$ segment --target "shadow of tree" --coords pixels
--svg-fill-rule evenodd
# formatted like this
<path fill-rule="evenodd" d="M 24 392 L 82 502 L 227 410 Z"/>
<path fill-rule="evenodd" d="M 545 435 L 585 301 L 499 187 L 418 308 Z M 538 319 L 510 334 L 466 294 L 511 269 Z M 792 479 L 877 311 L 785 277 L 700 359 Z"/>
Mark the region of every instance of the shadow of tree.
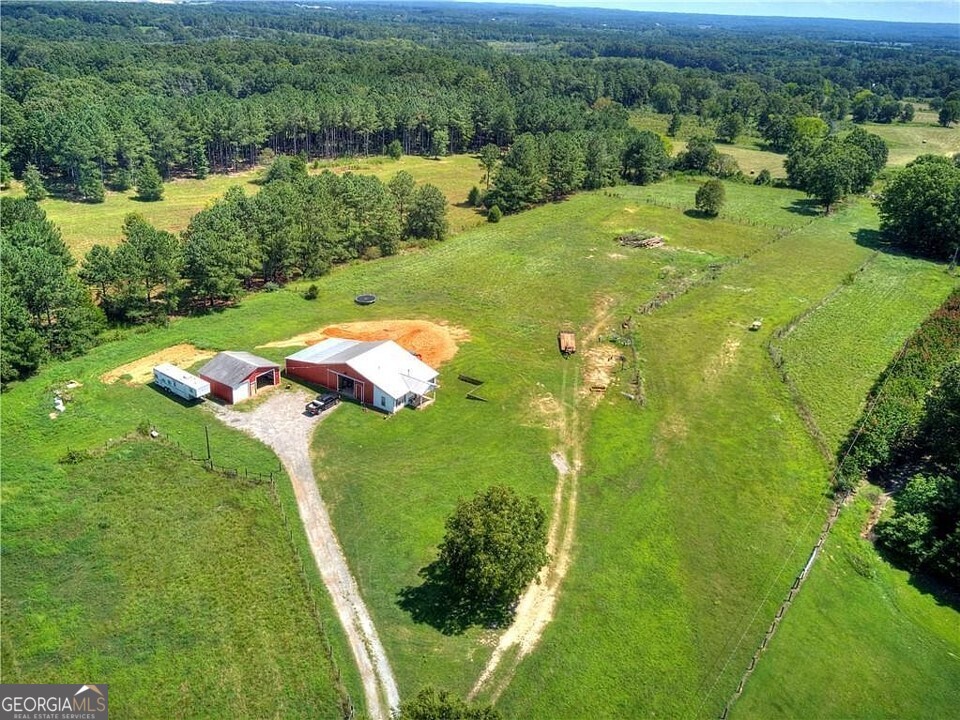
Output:
<path fill-rule="evenodd" d="M 852 233 L 856 244 L 885 254 L 899 256 L 921 258 L 928 257 L 918 253 L 911 253 L 900 246 L 891 242 L 881 231 L 874 229 L 862 228 Z"/>
<path fill-rule="evenodd" d="M 687 217 L 695 219 L 707 220 L 711 220 L 716 219 L 717 216 L 708 214 L 702 211 L 695 209 L 687 209 L 682 213 Z"/>
<path fill-rule="evenodd" d="M 465 595 L 455 584 L 439 561 L 435 561 L 418 572 L 423 581 L 421 585 L 404 587 L 398 594 L 397 605 L 411 616 L 415 623 L 429 625 L 445 635 L 460 635 L 475 624 L 489 628 L 504 627 L 512 620 L 513 612 L 511 608 L 480 602 Z"/>
<path fill-rule="evenodd" d="M 903 557 L 887 548 L 877 541 L 874 546 L 878 555 L 886 562 L 895 567 L 909 572 L 908 584 L 922 594 L 931 597 L 938 605 L 948 607 L 960 613 L 960 592 L 946 584 L 943 580 L 925 573 L 915 567 L 911 567 L 911 563 Z"/>
<path fill-rule="evenodd" d="M 800 215 L 810 217 L 820 216 L 822 213 L 820 204 L 816 199 L 802 199 L 794 200 L 790 205 L 783 208 L 789 212 Z"/>

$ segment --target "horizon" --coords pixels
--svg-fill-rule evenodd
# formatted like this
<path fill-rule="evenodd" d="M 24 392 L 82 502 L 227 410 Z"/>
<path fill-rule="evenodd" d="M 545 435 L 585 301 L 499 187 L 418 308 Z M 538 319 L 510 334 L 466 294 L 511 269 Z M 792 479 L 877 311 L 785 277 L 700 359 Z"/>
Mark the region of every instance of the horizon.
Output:
<path fill-rule="evenodd" d="M 480 4 L 499 4 L 536 6 L 586 10 L 597 9 L 701 15 L 719 15 L 733 17 L 771 17 L 889 22 L 900 23 L 932 23 L 958 26 L 958 38 L 960 38 L 960 0 L 913 0 L 907 3 L 894 0 L 869 0 L 865 2 L 820 0 L 804 2 L 745 0 L 730 2 L 723 0 L 696 0 L 691 2 L 681 0 L 452 0 Z"/>

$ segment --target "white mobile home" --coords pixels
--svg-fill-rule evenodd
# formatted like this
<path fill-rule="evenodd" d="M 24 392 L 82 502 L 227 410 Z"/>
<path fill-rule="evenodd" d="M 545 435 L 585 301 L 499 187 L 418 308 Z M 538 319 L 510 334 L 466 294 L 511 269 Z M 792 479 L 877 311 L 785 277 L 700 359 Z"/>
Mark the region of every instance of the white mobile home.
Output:
<path fill-rule="evenodd" d="M 202 398 L 211 392 L 211 387 L 209 382 L 171 364 L 165 363 L 155 367 L 153 371 L 155 384 L 159 387 L 180 397 L 187 400 L 194 400 Z"/>

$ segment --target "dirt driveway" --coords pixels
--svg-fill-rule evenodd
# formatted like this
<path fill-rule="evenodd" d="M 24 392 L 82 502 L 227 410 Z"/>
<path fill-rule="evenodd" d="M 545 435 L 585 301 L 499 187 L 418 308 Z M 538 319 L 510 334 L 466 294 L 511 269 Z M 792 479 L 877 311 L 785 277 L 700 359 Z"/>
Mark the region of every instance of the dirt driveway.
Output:
<path fill-rule="evenodd" d="M 398 689 L 383 647 L 333 529 L 328 513 L 315 481 L 310 454 L 310 442 L 314 429 L 328 412 L 312 417 L 304 414 L 304 406 L 311 398 L 302 391 L 279 391 L 250 412 L 239 412 L 230 408 L 211 405 L 221 422 L 252 435 L 272 448 L 279 458 L 292 482 L 300 514 L 316 563 L 346 634 L 362 679 L 368 714 L 378 720 L 387 720 L 400 703 Z"/>

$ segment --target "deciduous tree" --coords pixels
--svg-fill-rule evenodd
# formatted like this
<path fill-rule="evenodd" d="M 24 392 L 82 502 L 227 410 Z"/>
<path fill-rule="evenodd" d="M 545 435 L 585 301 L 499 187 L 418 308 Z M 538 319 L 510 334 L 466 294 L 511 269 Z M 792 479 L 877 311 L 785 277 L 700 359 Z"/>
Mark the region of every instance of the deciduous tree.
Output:
<path fill-rule="evenodd" d="M 468 500 L 461 500 L 454 513 L 446 521 L 446 535 L 440 547 L 439 562 L 455 587 L 472 600 L 496 606 L 507 606 L 516 600 L 525 587 L 533 580 L 549 559 L 546 552 L 547 530 L 547 515 L 534 497 L 523 498 L 507 486 L 493 486 Z"/>
<path fill-rule="evenodd" d="M 407 236 L 425 238 L 439 241 L 445 239 L 448 228 L 446 216 L 447 208 L 447 202 L 445 196 L 436 186 L 429 184 L 423 184 L 416 188 L 413 194 L 406 223 Z"/>
<path fill-rule="evenodd" d="M 670 159 L 666 151 L 664 143 L 660 136 L 651 131 L 639 131 L 628 140 L 622 159 L 622 170 L 624 178 L 633 183 L 642 185 L 660 180 L 670 165 Z"/>
<path fill-rule="evenodd" d="M 878 202 L 882 231 L 896 243 L 907 250 L 948 260 L 960 245 L 960 168 L 948 158 L 928 154 L 915 160 L 894 176 L 882 193 Z"/>
<path fill-rule="evenodd" d="M 722 182 L 716 179 L 710 179 L 697 190 L 695 198 L 695 205 L 697 210 L 706 215 L 713 217 L 718 215 L 725 201 L 725 190 Z"/>

